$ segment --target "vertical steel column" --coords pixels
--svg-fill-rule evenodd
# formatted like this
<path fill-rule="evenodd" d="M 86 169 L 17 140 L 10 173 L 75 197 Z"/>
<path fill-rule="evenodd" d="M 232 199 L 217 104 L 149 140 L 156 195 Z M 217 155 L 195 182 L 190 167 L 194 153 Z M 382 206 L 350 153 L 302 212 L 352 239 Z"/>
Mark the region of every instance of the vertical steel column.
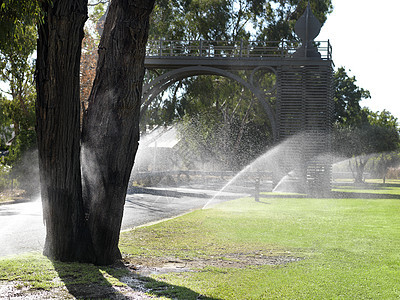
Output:
<path fill-rule="evenodd" d="M 333 110 L 333 96 L 332 69 L 330 61 L 318 61 L 318 63 L 310 61 L 310 64 L 283 66 L 278 67 L 277 92 L 277 117 L 278 137 L 279 141 L 288 140 L 286 150 L 288 159 L 285 164 L 286 172 L 295 171 L 298 177 L 299 184 L 302 188 L 301 192 L 313 193 L 325 193 L 331 190 L 332 164 L 327 154 L 330 153 Z"/>

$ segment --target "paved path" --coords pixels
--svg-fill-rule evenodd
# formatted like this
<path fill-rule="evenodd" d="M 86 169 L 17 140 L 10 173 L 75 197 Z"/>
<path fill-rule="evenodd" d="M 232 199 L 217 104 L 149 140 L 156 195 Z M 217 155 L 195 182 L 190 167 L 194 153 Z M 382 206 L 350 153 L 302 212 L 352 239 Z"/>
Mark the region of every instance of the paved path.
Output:
<path fill-rule="evenodd" d="M 224 192 L 217 195 L 216 199 L 212 198 L 219 192 L 207 188 L 193 187 L 159 188 L 136 188 L 128 191 L 122 224 L 122 230 L 127 229 L 152 222 L 179 215 L 194 209 L 202 208 L 207 203 L 214 204 L 219 202 L 233 199 L 248 195 L 244 190 Z M 45 228 L 42 219 L 42 209 L 40 199 L 30 202 L 0 205 L 0 257 L 14 254 L 18 254 L 30 251 L 41 251 L 43 247 L 45 236 Z"/>

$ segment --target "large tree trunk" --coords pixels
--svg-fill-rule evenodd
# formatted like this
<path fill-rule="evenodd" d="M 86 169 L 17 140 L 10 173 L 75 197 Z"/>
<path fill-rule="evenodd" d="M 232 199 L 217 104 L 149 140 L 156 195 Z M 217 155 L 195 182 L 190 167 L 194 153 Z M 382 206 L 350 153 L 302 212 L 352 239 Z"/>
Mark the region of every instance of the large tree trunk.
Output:
<path fill-rule="evenodd" d="M 37 123 L 37 134 L 39 154 L 39 163 L 41 179 L 41 188 L 44 218 L 46 229 L 46 237 L 44 254 L 54 259 L 65 261 L 92 261 L 94 257 L 91 240 L 85 218 L 83 206 L 80 167 L 80 112 L 79 89 L 79 72 L 81 45 L 84 24 L 87 18 L 87 0 L 58 0 L 49 5 L 47 1 L 43 1 L 45 16 L 44 23 L 40 25 L 37 54 L 37 101 L 36 105 Z"/>
<path fill-rule="evenodd" d="M 138 145 L 139 135 L 139 118 L 144 68 L 145 46 L 147 41 L 149 25 L 149 17 L 154 4 L 154 0 L 113 0 L 110 6 L 99 48 L 99 57 L 95 79 L 89 101 L 89 106 L 84 116 L 84 120 L 82 136 L 82 158 L 83 190 L 85 205 L 89 219 L 89 225 L 95 250 L 97 264 L 110 264 L 121 256 L 118 247 L 119 236 L 127 188 L 130 175 Z"/>

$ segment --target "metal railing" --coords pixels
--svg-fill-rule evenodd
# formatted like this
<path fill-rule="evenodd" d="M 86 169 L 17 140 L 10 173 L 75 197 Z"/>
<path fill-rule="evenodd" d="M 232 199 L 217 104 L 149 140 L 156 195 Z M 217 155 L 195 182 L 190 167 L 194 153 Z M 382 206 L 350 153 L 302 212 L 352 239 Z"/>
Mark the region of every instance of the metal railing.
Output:
<path fill-rule="evenodd" d="M 176 40 L 149 40 L 146 47 L 146 57 L 156 58 L 179 57 L 227 58 L 291 58 L 299 45 L 297 41 L 288 41 L 284 40 L 280 41 L 217 41 L 195 40 L 180 41 Z M 329 41 L 322 41 L 314 42 L 317 47 L 322 59 L 327 60 L 332 60 L 332 48 Z"/>

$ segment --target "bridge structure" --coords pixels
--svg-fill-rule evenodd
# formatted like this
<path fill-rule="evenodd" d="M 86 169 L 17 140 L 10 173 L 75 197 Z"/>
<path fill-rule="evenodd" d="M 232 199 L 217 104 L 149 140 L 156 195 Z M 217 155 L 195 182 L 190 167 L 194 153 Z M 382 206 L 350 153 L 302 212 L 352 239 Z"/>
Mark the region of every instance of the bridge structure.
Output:
<path fill-rule="evenodd" d="M 188 77 L 202 75 L 217 75 L 226 77 L 236 81 L 250 90 L 265 110 L 270 122 L 274 139 L 277 143 L 286 140 L 284 151 L 289 159 L 283 161 L 280 172 L 292 172 L 301 186 L 300 190 L 309 193 L 331 190 L 332 164 L 325 154 L 331 150 L 331 128 L 333 112 L 333 73 L 332 48 L 329 41 L 314 41 L 320 30 L 321 26 L 308 5 L 305 12 L 295 25 L 295 32 L 301 41 L 217 41 L 195 40 L 180 41 L 168 40 L 149 40 L 146 51 L 145 68 L 149 70 L 163 69 L 164 73 L 143 85 L 142 114 L 155 97 L 174 83 Z M 275 86 L 267 90 L 254 79 L 259 71 L 275 74 Z M 238 75 L 241 70 L 249 71 L 250 75 L 245 78 Z M 275 103 L 271 103 L 271 97 L 275 97 Z M 294 162 L 293 157 L 297 158 Z"/>

